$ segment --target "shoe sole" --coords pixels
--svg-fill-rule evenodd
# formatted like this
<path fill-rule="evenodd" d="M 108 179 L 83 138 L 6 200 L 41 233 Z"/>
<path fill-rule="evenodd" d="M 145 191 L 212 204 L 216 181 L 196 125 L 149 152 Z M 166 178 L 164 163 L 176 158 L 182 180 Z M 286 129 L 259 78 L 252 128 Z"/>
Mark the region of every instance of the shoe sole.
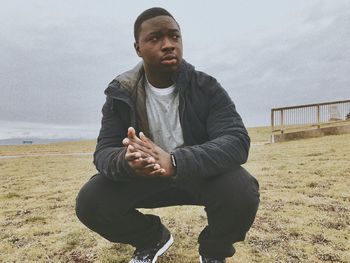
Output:
<path fill-rule="evenodd" d="M 200 256 L 199 259 L 200 263 L 203 263 L 202 258 L 202 256 Z M 225 262 L 226 262 L 226 261 L 225 260 Z"/>
<path fill-rule="evenodd" d="M 154 258 L 152 261 L 152 263 L 156 263 L 158 257 L 160 256 L 167 251 L 172 244 L 173 244 L 174 240 L 172 235 L 171 234 L 169 240 L 165 243 L 163 247 L 159 249 Z"/>

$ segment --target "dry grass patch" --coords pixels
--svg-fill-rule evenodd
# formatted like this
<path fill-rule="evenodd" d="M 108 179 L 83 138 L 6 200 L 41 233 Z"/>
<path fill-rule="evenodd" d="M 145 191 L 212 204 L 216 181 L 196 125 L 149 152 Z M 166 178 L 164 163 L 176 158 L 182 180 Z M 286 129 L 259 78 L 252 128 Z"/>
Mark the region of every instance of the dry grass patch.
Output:
<path fill-rule="evenodd" d="M 256 220 L 245 241 L 236 245 L 237 251 L 236 256 L 228 261 L 237 263 L 254 262 L 350 262 L 349 246 L 350 228 L 349 190 L 350 182 L 350 134 L 275 144 L 252 146 L 249 162 L 244 166 L 258 178 L 261 188 L 261 203 Z M 75 196 L 80 188 L 95 172 L 91 156 L 48 156 L 44 157 L 26 157 L 14 159 L 0 159 L 0 204 L 0 262 L 128 262 L 133 250 L 131 246 L 110 243 L 84 227 L 75 216 Z M 175 242 L 171 249 L 158 261 L 162 263 L 169 262 L 191 263 L 198 262 L 197 247 L 197 236 L 206 223 L 206 216 L 202 207 L 184 206 L 148 210 L 143 211 L 158 214 L 173 233 Z M 79 149 L 79 143 L 21 146 L 0 146 L 0 153 L 10 153 L 34 152 L 74 152 L 93 151 L 93 143 L 84 141 Z M 258 138 L 252 141 L 263 141 L 264 135 L 259 135 L 259 130 L 255 130 Z"/>
<path fill-rule="evenodd" d="M 0 146 L 0 156 L 24 155 L 37 154 L 49 154 L 70 153 L 76 153 L 76 152 L 80 153 L 87 152 L 85 153 L 93 152 L 95 148 L 96 142 L 95 140 L 83 140 L 85 141 L 66 142 L 52 143 L 48 144 L 28 145 L 10 145 Z"/>
<path fill-rule="evenodd" d="M 252 141 L 252 143 L 262 143 L 269 142 L 270 140 L 271 131 L 271 127 L 254 127 L 250 128 L 247 128 L 249 135 Z"/>

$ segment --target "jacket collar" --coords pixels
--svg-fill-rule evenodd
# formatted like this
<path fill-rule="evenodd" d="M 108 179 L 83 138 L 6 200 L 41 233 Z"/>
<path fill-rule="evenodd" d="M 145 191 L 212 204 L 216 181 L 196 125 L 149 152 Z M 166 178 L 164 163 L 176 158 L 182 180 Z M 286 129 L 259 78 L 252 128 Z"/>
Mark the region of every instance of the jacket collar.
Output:
<path fill-rule="evenodd" d="M 145 73 L 143 67 L 143 63 L 141 60 L 134 68 L 119 75 L 111 82 L 105 92 L 106 95 L 121 96 L 126 92 L 126 94 L 131 94 L 135 92 L 135 89 L 144 84 Z M 195 69 L 191 64 L 187 63 L 183 58 L 177 70 L 173 76 L 173 80 L 177 87 L 181 89 L 185 87 L 190 78 L 190 72 Z"/>

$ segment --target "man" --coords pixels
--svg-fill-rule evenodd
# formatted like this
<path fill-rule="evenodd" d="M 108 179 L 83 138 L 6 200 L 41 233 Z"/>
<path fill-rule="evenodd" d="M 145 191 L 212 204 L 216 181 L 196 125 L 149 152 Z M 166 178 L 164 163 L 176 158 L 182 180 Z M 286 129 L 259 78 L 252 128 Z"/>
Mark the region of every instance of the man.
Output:
<path fill-rule="evenodd" d="M 162 224 L 158 216 L 141 214 L 136 208 L 152 208 L 179 205 L 204 205 L 208 220 L 208 224 L 198 237 L 200 262 L 225 262 L 225 258 L 233 256 L 234 252 L 233 243 L 244 240 L 246 233 L 253 223 L 259 202 L 258 182 L 240 165 L 247 161 L 250 140 L 241 119 L 228 95 L 215 79 L 199 71 L 182 59 L 182 43 L 180 27 L 172 15 L 162 8 L 151 8 L 140 14 L 134 23 L 135 47 L 137 55 L 142 58 L 142 62 L 130 71 L 120 75 L 110 83 L 105 92 L 107 96 L 103 109 L 102 125 L 94 155 L 94 163 L 99 173 L 91 178 L 80 191 L 77 200 L 76 212 L 78 217 L 86 226 L 112 242 L 130 244 L 136 248 L 131 263 L 152 263 L 169 248 L 173 241 L 170 231 Z"/>

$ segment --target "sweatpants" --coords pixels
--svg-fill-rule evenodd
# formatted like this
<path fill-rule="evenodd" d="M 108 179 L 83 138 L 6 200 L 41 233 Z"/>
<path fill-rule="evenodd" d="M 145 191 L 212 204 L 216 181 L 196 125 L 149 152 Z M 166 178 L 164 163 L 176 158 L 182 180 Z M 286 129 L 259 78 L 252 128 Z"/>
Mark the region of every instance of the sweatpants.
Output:
<path fill-rule="evenodd" d="M 143 248 L 150 247 L 160 240 L 162 225 L 160 218 L 156 215 L 146 214 L 141 213 L 137 208 L 154 208 L 183 205 L 194 205 L 203 206 L 207 216 L 207 225 L 198 236 L 199 253 L 204 256 L 215 258 L 231 257 L 235 252 L 233 243 L 244 240 L 247 232 L 250 228 L 255 218 L 259 203 L 259 186 L 257 180 L 241 167 L 229 172 L 208 178 L 192 177 L 187 180 L 174 180 L 170 178 L 143 178 L 127 181 L 113 181 L 100 174 L 94 175 L 81 189 L 76 200 L 76 213 L 81 222 L 94 231 L 111 242 L 129 244 L 137 248 Z"/>

